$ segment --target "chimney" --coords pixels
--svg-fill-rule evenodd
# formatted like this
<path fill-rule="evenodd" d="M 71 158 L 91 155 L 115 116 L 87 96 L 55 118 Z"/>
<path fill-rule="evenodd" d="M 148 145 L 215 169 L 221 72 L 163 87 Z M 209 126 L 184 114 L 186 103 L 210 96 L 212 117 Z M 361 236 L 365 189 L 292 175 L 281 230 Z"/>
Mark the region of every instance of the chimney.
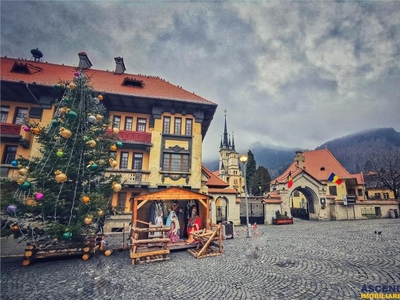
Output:
<path fill-rule="evenodd" d="M 303 154 L 303 151 L 295 151 L 296 155 L 294 159 L 294 161 L 296 164 L 296 170 L 299 169 L 305 169 L 304 162 L 305 162 L 305 158 Z"/>
<path fill-rule="evenodd" d="M 79 60 L 79 68 L 84 69 L 90 69 L 92 65 L 92 64 L 89 59 L 86 53 L 84 52 L 80 52 L 79 54 L 78 52 Z"/>
<path fill-rule="evenodd" d="M 123 58 L 121 57 L 116 57 L 115 59 L 114 57 L 116 64 L 115 74 L 123 74 L 126 69 L 124 63 Z"/>

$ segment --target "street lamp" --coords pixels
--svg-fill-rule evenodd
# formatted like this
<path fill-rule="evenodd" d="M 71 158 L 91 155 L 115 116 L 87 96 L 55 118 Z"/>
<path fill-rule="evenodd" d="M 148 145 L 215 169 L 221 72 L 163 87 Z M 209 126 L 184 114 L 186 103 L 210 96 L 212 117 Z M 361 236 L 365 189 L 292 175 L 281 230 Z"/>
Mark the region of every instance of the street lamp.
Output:
<path fill-rule="evenodd" d="M 246 165 L 248 160 L 248 156 L 244 154 L 243 154 L 239 156 L 240 163 L 241 162 L 243 165 L 244 177 L 245 191 L 245 195 L 246 213 L 246 217 L 247 229 L 246 234 L 247 232 L 247 238 L 250 238 L 250 232 L 249 227 L 250 229 L 249 218 L 249 213 L 247 193 L 247 189 L 246 174 Z"/>

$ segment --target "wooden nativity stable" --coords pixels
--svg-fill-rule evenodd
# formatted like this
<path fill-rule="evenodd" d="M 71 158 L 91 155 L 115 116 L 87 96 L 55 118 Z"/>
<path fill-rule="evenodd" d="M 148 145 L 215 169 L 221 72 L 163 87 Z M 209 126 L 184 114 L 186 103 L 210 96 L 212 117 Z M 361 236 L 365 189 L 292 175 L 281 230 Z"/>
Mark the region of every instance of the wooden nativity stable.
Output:
<path fill-rule="evenodd" d="M 132 199 L 132 223 L 130 240 L 131 244 L 130 255 L 132 260 L 132 264 L 157 261 L 168 260 L 168 255 L 170 250 L 181 249 L 187 249 L 194 256 L 198 258 L 222 254 L 222 238 L 220 225 L 211 224 L 210 219 L 210 200 L 211 196 L 176 187 L 172 187 L 162 190 L 137 196 Z M 164 221 L 162 225 L 157 225 L 152 223 L 155 208 L 158 212 L 163 211 L 162 214 L 165 220 L 166 215 L 175 210 L 179 220 L 180 234 L 179 241 L 173 242 L 168 238 L 168 233 L 170 229 Z M 189 237 L 186 232 L 187 219 L 189 212 L 194 207 L 196 207 L 201 223 L 200 229 L 190 234 L 193 237 Z"/>

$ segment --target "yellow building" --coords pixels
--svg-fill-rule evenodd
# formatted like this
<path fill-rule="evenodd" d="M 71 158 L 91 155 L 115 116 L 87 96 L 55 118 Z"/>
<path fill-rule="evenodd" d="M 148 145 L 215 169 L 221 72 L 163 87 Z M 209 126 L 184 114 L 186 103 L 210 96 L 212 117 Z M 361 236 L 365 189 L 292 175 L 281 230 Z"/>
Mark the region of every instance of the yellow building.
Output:
<path fill-rule="evenodd" d="M 122 145 L 116 148 L 109 168 L 108 172 L 122 175 L 123 190 L 113 195 L 112 202 L 114 209 L 114 215 L 105 227 L 105 231 L 115 231 L 127 228 L 131 218 L 131 199 L 136 196 L 165 189 L 169 187 L 179 187 L 199 193 L 201 187 L 202 153 L 202 143 L 218 105 L 156 76 L 127 74 L 123 58 L 115 57 L 115 71 L 94 70 L 86 53 L 82 52 L 79 55 L 79 66 L 90 79 L 90 85 L 104 97 L 103 103 L 108 110 L 113 123 L 110 129 L 117 133 Z M 38 150 L 34 136 L 28 131 L 23 130 L 26 116 L 30 121 L 46 125 L 52 120 L 55 110 L 54 102 L 62 97 L 62 91 L 54 90 L 54 83 L 72 81 L 75 67 L 56 64 L 44 63 L 38 59 L 28 60 L 1 57 L 1 141 L 0 152 L 2 177 L 18 178 L 17 168 L 11 165 L 11 161 L 20 155 L 26 158 Z"/>

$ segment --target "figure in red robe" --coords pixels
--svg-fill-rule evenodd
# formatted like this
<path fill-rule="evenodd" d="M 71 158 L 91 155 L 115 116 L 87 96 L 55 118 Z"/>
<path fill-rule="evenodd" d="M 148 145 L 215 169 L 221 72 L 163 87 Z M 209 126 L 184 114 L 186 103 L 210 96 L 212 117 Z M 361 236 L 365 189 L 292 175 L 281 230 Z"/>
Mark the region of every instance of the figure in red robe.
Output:
<path fill-rule="evenodd" d="M 188 242 L 190 243 L 194 241 L 194 237 L 189 234 L 193 231 L 196 231 L 200 229 L 201 225 L 201 220 L 199 216 L 197 215 L 197 211 L 196 207 L 193 207 L 192 210 L 191 214 L 191 218 L 188 221 L 187 228 Z"/>

